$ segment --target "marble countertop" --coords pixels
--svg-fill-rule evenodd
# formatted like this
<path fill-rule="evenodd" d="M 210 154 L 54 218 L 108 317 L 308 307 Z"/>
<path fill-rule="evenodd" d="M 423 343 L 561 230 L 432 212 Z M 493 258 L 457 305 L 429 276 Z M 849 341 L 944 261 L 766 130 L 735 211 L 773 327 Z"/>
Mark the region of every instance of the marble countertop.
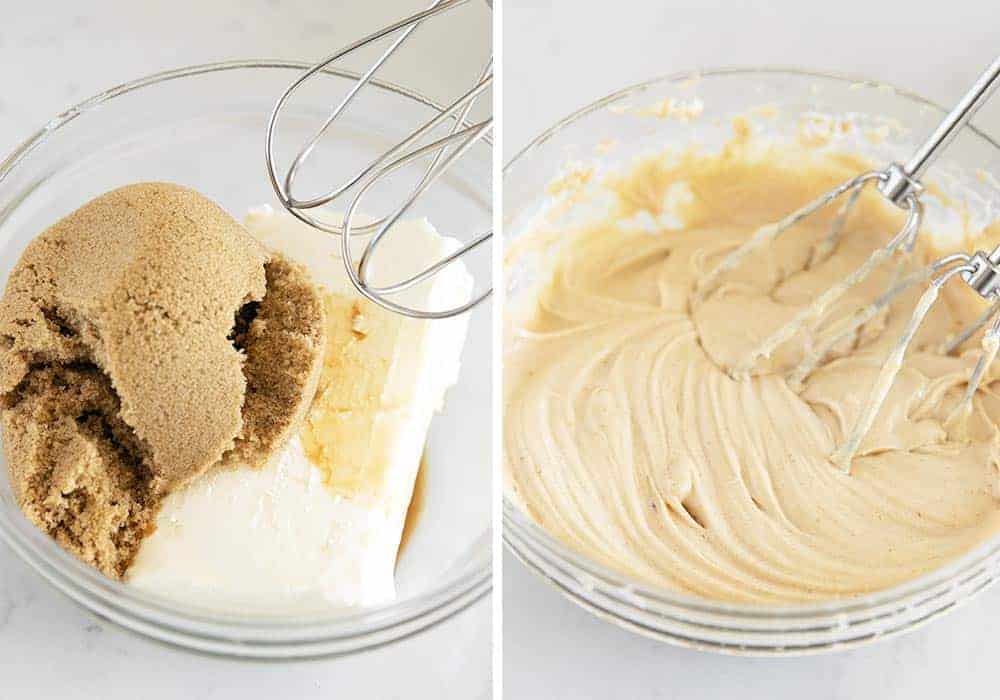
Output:
<path fill-rule="evenodd" d="M 654 76 L 702 67 L 737 65 L 788 65 L 866 75 L 921 92 L 940 103 L 951 104 L 998 52 L 1000 37 L 994 3 L 987 0 L 954 0 L 943 16 L 941 6 L 931 3 L 842 1 L 834 4 L 788 0 L 741 2 L 734 0 L 673 0 L 666 2 L 583 3 L 572 0 L 506 0 L 504 5 L 503 150 L 507 159 L 544 128 L 580 107 L 615 90 Z M 813 657 L 774 659 L 727 657 L 672 647 L 642 638 L 598 620 L 557 593 L 506 554 L 503 579 L 505 696 L 521 700 L 579 698 L 774 700 L 788 698 L 826 700 L 956 698 L 996 698 L 996 683 L 990 672 L 1000 644 L 994 635 L 1000 614 L 1000 588 L 991 589 L 955 611 L 910 634 L 851 651 Z M 974 122 L 996 137 L 1000 135 L 1000 95 L 982 110 Z"/>
<path fill-rule="evenodd" d="M 409 640 L 349 657 L 301 662 L 250 662 L 200 656 L 182 650 L 166 647 L 102 622 L 51 588 L 4 546 L 0 544 L 0 700 L 83 700 L 106 699 L 199 700 L 286 698 L 302 699 L 323 698 L 446 698 L 484 700 L 491 695 L 491 611 L 488 597 L 445 623 Z"/>
<path fill-rule="evenodd" d="M 482 601 L 441 626 L 404 642 L 348 658 L 294 663 L 250 663 L 203 657 L 161 646 L 102 623 L 51 588 L 0 543 L 0 700 L 123 698 L 318 698 L 486 698 L 491 691 L 490 599 Z M 316 60 L 346 43 L 426 4 L 421 0 L 368 3 L 352 0 L 181 0 L 128 3 L 119 0 L 55 1 L 43 3 L 21 2 L 5 8 L 0 31 L 0 151 L 5 154 L 57 112 L 107 87 L 160 70 L 204 62 L 257 57 Z M 451 24 L 428 26 L 412 38 L 414 55 L 473 53 L 473 60 L 436 62 L 444 68 L 430 71 L 421 59 L 387 64 L 385 76 L 441 100 L 455 95 L 475 78 L 490 48 L 481 41 L 491 21 L 485 5 L 473 4 L 456 11 Z"/>
<path fill-rule="evenodd" d="M 504 635 L 503 677 L 505 698 L 557 700 L 587 698 L 628 698 L 632 700 L 928 700 L 932 699 L 977 700 L 997 697 L 996 680 L 992 673 L 1000 643 L 996 637 L 1000 616 L 1000 588 L 994 587 L 949 614 L 907 634 L 848 651 L 810 657 L 766 658 L 725 656 L 675 647 L 635 635 L 600 620 L 568 600 L 525 568 L 510 553 L 505 553 L 503 569 Z"/>
<path fill-rule="evenodd" d="M 864 0 L 841 0 L 836 4 L 783 0 L 752 2 L 748 0 L 625 0 L 615 3 L 583 3 L 572 0 L 505 0 L 503 15 L 503 147 L 505 161 L 549 125 L 577 109 L 616 90 L 661 75 L 701 68 L 732 66 L 787 66 L 866 76 L 917 92 L 941 104 L 953 104 L 998 53 L 1000 34 L 993 0 L 954 0 L 948 3 L 946 16 L 938 5 L 897 0 L 875 3 Z M 974 122 L 995 136 L 1000 135 L 1000 99 L 999 95 L 982 109 Z"/>

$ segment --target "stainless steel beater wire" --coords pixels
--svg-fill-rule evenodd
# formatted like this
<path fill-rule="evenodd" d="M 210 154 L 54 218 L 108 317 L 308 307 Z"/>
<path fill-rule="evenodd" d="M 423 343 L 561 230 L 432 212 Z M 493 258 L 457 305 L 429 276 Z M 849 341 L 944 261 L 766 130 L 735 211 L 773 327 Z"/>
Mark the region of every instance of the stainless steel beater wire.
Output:
<path fill-rule="evenodd" d="M 713 286 L 719 277 L 738 266 L 747 256 L 758 248 L 773 240 L 800 221 L 854 188 L 860 187 L 870 181 L 884 179 L 884 173 L 880 171 L 869 171 L 843 183 L 806 204 L 779 221 L 760 227 L 753 236 L 728 255 L 696 285 L 696 290 L 699 300 L 704 298 L 714 290 Z"/>
<path fill-rule="evenodd" d="M 816 349 L 809 351 L 789 377 L 788 384 L 797 390 L 801 388 L 804 381 L 816 368 L 826 355 L 840 339 L 853 332 L 869 321 L 882 309 L 888 306 L 892 300 L 908 289 L 928 279 L 946 267 L 957 262 L 968 261 L 968 255 L 957 253 L 937 260 L 915 271 L 898 278 L 893 285 L 865 307 L 856 312 L 848 321 L 845 327 L 838 329 L 822 340 Z"/>
<path fill-rule="evenodd" d="M 811 268 L 828 257 L 836 249 L 847 221 L 863 191 L 863 187 L 855 187 L 833 221 L 827 235 L 820 244 L 813 249 L 807 268 Z"/>
<path fill-rule="evenodd" d="M 940 346 L 939 351 L 942 354 L 948 355 L 970 338 L 981 328 L 995 315 L 1000 311 L 1000 299 L 996 299 L 992 303 L 980 316 L 956 336 L 946 341 Z"/>
<path fill-rule="evenodd" d="M 373 250 L 389 229 L 423 192 L 444 172 L 446 168 L 435 169 L 449 147 L 447 139 L 441 149 L 436 152 L 430 165 L 410 196 L 394 213 L 376 222 L 378 228 L 367 245 L 360 261 L 361 275 L 364 279 L 369 252 Z M 492 81 L 492 58 L 484 68 L 475 86 L 454 104 L 465 101 L 465 105 L 456 120 L 448 136 L 455 134 L 459 126 L 464 123 L 479 96 Z M 483 121 L 492 127 L 492 118 Z M 464 131 L 468 132 L 475 129 L 477 124 Z M 384 157 L 375 163 L 384 162 Z M 444 111 L 448 113 L 454 105 Z"/>
<path fill-rule="evenodd" d="M 938 269 L 940 269 L 948 265 L 956 263 L 968 263 L 970 260 L 970 256 L 964 253 L 959 252 L 950 254 L 939 259 L 932 264 Z"/>
<path fill-rule="evenodd" d="M 369 43 L 380 39 L 413 24 L 407 34 L 423 19 L 465 3 L 469 0 L 440 0 L 436 4 L 423 11 L 392 24 L 351 44 L 313 66 L 299 77 L 279 98 L 269 118 L 266 132 L 265 149 L 265 159 L 268 176 L 273 189 L 285 208 L 292 214 L 304 222 L 329 233 L 340 234 L 339 230 L 300 212 L 296 206 L 292 206 L 292 200 L 277 177 L 273 153 L 274 138 L 278 117 L 287 101 L 301 86 L 307 80 L 343 56 Z M 343 103 L 337 108 L 341 111 L 371 77 L 375 70 L 395 49 L 400 42 L 395 42 L 371 69 L 360 78 Z M 328 122 L 318 133 L 314 141 L 322 134 L 332 120 L 328 118 Z M 376 226 L 368 225 L 369 230 Z M 352 182 L 357 182 L 361 175 Z M 311 204 L 312 200 L 305 204 Z"/>
<path fill-rule="evenodd" d="M 875 250 L 862 265 L 856 268 L 841 282 L 830 287 L 752 349 L 739 364 L 730 370 L 730 374 L 735 377 L 747 376 L 760 358 L 769 356 L 780 345 L 790 339 L 803 328 L 823 315 L 832 305 L 852 288 L 862 282 L 877 268 L 914 238 L 923 218 L 923 209 L 919 199 L 911 195 L 906 200 L 908 215 L 903 228 L 884 246 Z M 860 182 L 852 181 L 846 184 L 856 187 L 863 186 L 865 180 Z M 843 194 L 847 189 L 842 187 L 834 191 Z"/>
<path fill-rule="evenodd" d="M 435 319 L 446 318 L 460 314 L 470 309 L 491 295 L 492 287 L 465 304 L 445 311 L 426 311 L 407 307 L 385 298 L 378 292 L 369 288 L 355 271 L 350 246 L 352 235 L 352 221 L 361 200 L 368 190 L 383 176 L 415 159 L 423 156 L 440 146 L 438 142 L 434 142 L 408 154 L 380 170 L 363 183 L 347 210 L 344 221 L 344 232 L 341 238 L 341 249 L 346 271 L 352 284 L 367 298 L 385 308 L 411 317 L 425 319 Z M 452 260 L 477 246 L 492 236 L 491 232 L 473 241 L 454 253 L 405 282 L 403 286 L 393 285 L 398 290 L 410 286 L 428 277 Z M 489 122 L 480 122 L 480 132 L 473 138 L 466 139 L 460 146 L 447 155 L 443 163 L 439 167 L 446 168 L 485 134 L 489 126 Z M 440 140 L 455 139 L 456 135 L 452 135 Z"/>
<path fill-rule="evenodd" d="M 458 145 L 458 150 L 448 156 L 431 177 L 426 178 L 404 203 L 390 216 L 369 241 L 363 250 L 359 263 L 359 279 L 367 286 L 368 267 L 379 242 L 385 234 L 409 209 L 426 189 L 431 186 L 453 161 L 463 154 L 492 127 L 492 120 L 487 120 L 474 127 L 472 132 Z M 384 287 L 367 287 L 373 291 L 381 293 L 390 293 L 402 290 L 425 279 L 448 264 L 452 260 L 470 250 L 488 238 L 491 234 L 485 235 L 464 246 L 451 255 L 410 278 Z M 389 164 L 374 175 L 373 179 L 377 180 L 427 152 L 436 150 L 439 155 L 445 149 L 437 147 L 439 143 L 454 140 L 455 135 L 450 135 L 443 139 L 428 145 L 423 149 Z M 457 136 L 467 133 L 463 130 Z"/>
<path fill-rule="evenodd" d="M 487 78 L 484 82 L 476 85 L 450 105 L 440 110 L 439 114 L 399 144 L 394 149 L 404 146 L 420 137 L 446 119 L 451 118 L 456 110 L 468 101 L 474 101 L 490 84 L 492 78 Z M 322 231 L 340 236 L 344 227 L 326 223 L 305 213 L 301 209 L 293 207 L 288 203 L 280 189 L 274 189 L 286 210 L 301 221 Z M 476 129 L 478 125 L 473 124 L 460 131 L 452 130 L 448 136 L 433 143 L 439 144 L 460 138 Z M 352 182 L 357 182 L 386 160 L 394 151 L 390 151 L 374 162 Z M 356 228 L 356 233 L 368 233 L 384 222 L 384 218 Z M 273 159 L 268 159 L 269 176 L 273 174 Z M 277 182 L 272 178 L 272 186 Z"/>
<path fill-rule="evenodd" d="M 297 199 L 292 192 L 297 175 L 322 138 L 357 95 L 385 62 L 426 18 L 462 4 L 469 0 L 436 0 L 430 7 L 356 41 L 313 66 L 292 83 L 279 98 L 269 118 L 265 142 L 266 167 L 273 189 L 286 210 L 301 221 L 319 230 L 341 236 L 344 265 L 350 281 L 362 295 L 387 309 L 418 318 L 445 318 L 465 312 L 492 294 L 492 287 L 467 303 L 449 310 L 433 312 L 410 308 L 388 299 L 384 295 L 404 290 L 438 273 L 460 257 L 491 238 L 492 232 L 483 234 L 409 278 L 381 288 L 370 286 L 367 279 L 368 270 L 378 245 L 391 227 L 444 172 L 459 157 L 487 134 L 492 127 L 492 118 L 468 126 L 466 121 L 477 99 L 492 84 L 492 59 L 486 64 L 473 87 L 373 161 L 344 185 L 312 199 Z M 359 79 L 296 155 L 282 182 L 277 178 L 274 154 L 274 141 L 279 115 L 293 94 L 310 78 L 349 53 L 399 31 L 403 31 Z M 353 223 L 359 201 L 376 183 L 403 166 L 428 155 L 432 156 L 429 164 L 407 199 L 389 215 L 355 227 Z M 341 225 L 325 222 L 303 211 L 328 204 L 355 187 L 359 187 Z M 351 250 L 351 237 L 372 232 L 377 232 L 362 250 L 359 269 L 355 271 Z M 453 123 L 447 135 L 423 146 L 412 146 L 449 118 Z"/>
<path fill-rule="evenodd" d="M 418 158 L 441 147 L 438 140 L 412 152 L 403 158 L 394 161 L 377 172 L 365 183 L 352 202 L 349 212 L 351 216 L 345 216 L 345 232 L 342 238 L 349 239 L 355 235 L 349 220 L 362 196 L 382 177 Z M 487 233 L 459 249 L 442 260 L 407 280 L 382 289 L 368 286 L 361 272 L 361 265 L 359 265 L 358 280 L 373 292 L 392 291 L 400 291 L 429 277 L 432 273 L 452 260 L 490 237 L 492 233 Z M 489 130 L 490 122 L 484 121 L 477 125 L 478 131 L 465 138 L 456 150 L 449 154 L 439 167 L 444 170 L 455 160 L 459 158 Z M 353 273 L 354 268 L 352 256 L 348 245 L 344 259 Z M 445 137 L 439 141 L 457 140 L 464 132 Z M 403 207 L 407 207 L 416 199 L 415 195 Z M 362 254 L 367 254 L 371 246 L 366 246 Z"/>
<path fill-rule="evenodd" d="M 927 294 L 930 290 L 940 290 L 952 277 L 963 272 L 972 272 L 975 268 L 967 262 L 944 272 L 932 282 L 918 304 L 897 343 L 890 351 L 880 370 L 874 386 L 862 411 L 856 420 L 850 432 L 845 437 L 845 441 L 834 450 L 831 460 L 834 464 L 849 473 L 852 462 L 864 438 L 870 430 L 897 376 L 903 360 L 917 330 L 937 299 L 937 291 L 931 299 L 927 307 L 922 308 Z M 957 261 L 968 260 L 968 256 L 957 254 Z"/>
<path fill-rule="evenodd" d="M 492 75 L 489 70 L 492 65 L 490 61 L 473 87 L 418 128 L 371 163 L 347 184 L 324 195 L 304 202 L 292 201 L 291 205 L 301 209 L 315 208 L 329 203 L 357 184 L 385 161 L 422 137 L 443 122 L 449 119 L 454 121 L 451 134 L 455 132 L 462 125 L 464 118 L 456 117 L 455 111 L 462 108 L 465 116 L 480 95 L 492 84 Z M 373 228 L 380 222 L 369 224 L 366 228 Z M 433 162 L 427 172 L 433 168 Z"/>
<path fill-rule="evenodd" d="M 399 283 L 383 287 L 370 286 L 362 277 L 361 281 L 365 288 L 380 294 L 390 294 L 402 291 L 429 278 L 446 267 L 451 263 L 492 238 L 492 231 L 480 235 L 460 248 L 446 256 L 419 273 Z"/>
<path fill-rule="evenodd" d="M 879 186 L 880 191 L 894 204 L 919 204 L 920 183 L 919 178 L 944 148 L 951 143 L 960 130 L 990 96 L 1000 83 L 1000 56 L 993 61 L 904 166 L 892 162 L 885 170 Z M 844 443 L 837 448 L 831 459 L 837 465 L 849 471 L 851 462 L 874 421 L 897 375 L 903 358 L 917 328 L 923 321 L 930 307 L 924 307 L 926 296 L 931 307 L 935 303 L 937 291 L 952 277 L 963 271 L 974 272 L 972 265 L 965 264 L 949 270 L 933 281 L 913 313 L 904 333 L 883 364 L 875 386 L 862 413 Z M 969 256 L 958 254 L 960 259 L 970 260 Z M 935 296 L 927 297 L 933 290 Z"/>
<path fill-rule="evenodd" d="M 488 232 L 476 238 L 462 247 L 409 278 L 383 287 L 373 287 L 368 284 L 367 273 L 374 247 L 370 241 L 361 252 L 361 259 L 358 266 L 358 280 L 370 291 L 380 294 L 390 294 L 401 291 L 430 277 L 458 258 L 492 237 L 492 232 Z M 482 122 L 480 130 L 463 141 L 455 151 L 447 156 L 440 166 L 442 171 L 448 168 L 454 160 L 459 158 L 489 130 L 490 122 Z M 423 154 L 416 150 L 412 155 L 389 164 L 372 177 L 372 184 L 383 176 L 404 165 L 410 160 L 418 158 Z M 400 207 L 396 219 L 414 204 L 421 192 L 417 192 Z M 353 235 L 345 221 L 344 231 L 347 238 Z M 437 146 L 436 142 L 425 147 L 426 152 L 432 151 Z M 348 263 L 353 267 L 353 261 L 345 257 Z M 366 192 L 371 184 L 367 184 L 364 188 Z M 358 200 L 362 193 L 358 192 Z"/>
<path fill-rule="evenodd" d="M 402 20 L 403 26 L 410 24 L 401 34 L 361 76 L 339 105 L 335 107 L 325 121 L 313 136 L 299 152 L 290 166 L 285 178 L 285 188 L 292 206 L 308 208 L 308 200 L 299 201 L 291 195 L 293 181 L 298 170 L 328 129 L 381 67 L 419 26 L 422 20 L 414 20 L 412 16 Z M 324 60 L 320 65 L 325 67 L 350 52 L 376 39 L 369 35 L 358 44 L 341 51 Z M 435 0 L 426 11 L 436 9 L 444 0 Z M 443 9 L 449 9 L 446 5 Z"/>
<path fill-rule="evenodd" d="M 945 420 L 945 425 L 960 417 L 967 407 L 971 408 L 974 397 L 981 383 L 983 377 L 996 357 L 998 339 L 1000 339 L 1000 317 L 997 317 L 991 327 L 984 335 L 981 352 L 971 373 L 965 390 L 962 396 L 949 413 Z"/>

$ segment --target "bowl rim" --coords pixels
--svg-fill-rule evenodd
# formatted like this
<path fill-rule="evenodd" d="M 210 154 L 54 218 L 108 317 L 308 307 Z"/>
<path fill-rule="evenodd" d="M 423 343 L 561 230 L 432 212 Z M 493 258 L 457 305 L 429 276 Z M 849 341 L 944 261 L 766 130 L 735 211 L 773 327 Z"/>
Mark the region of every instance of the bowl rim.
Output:
<path fill-rule="evenodd" d="M 58 590 L 99 616 L 167 644 L 216 655 L 265 658 L 305 658 L 340 655 L 383 646 L 426 630 L 464 610 L 486 596 L 492 590 L 492 556 L 488 551 L 484 562 L 472 570 L 455 575 L 417 595 L 389 604 L 328 615 L 294 613 L 262 616 L 257 618 L 187 606 L 140 591 L 108 578 L 65 551 L 15 509 L 12 514 L 0 508 L 0 536 L 22 560 Z M 314 63 L 280 59 L 255 58 L 197 64 L 153 73 L 106 89 L 60 112 L 18 145 L 0 163 L 0 188 L 23 159 L 61 128 L 111 100 L 162 83 L 228 71 L 270 69 L 297 72 L 311 68 Z M 442 112 L 445 107 L 414 89 L 376 78 L 371 80 L 372 87 Z M 362 76 L 358 72 L 329 67 L 321 73 L 354 81 Z M 492 548 L 492 525 L 482 535 L 486 550 Z M 18 524 L 35 529 L 25 537 Z M 481 139 L 492 148 L 492 136 Z M 261 159 L 265 152 L 261 133 Z"/>
<path fill-rule="evenodd" d="M 817 78 L 866 87 L 890 90 L 895 94 L 932 109 L 942 115 L 947 114 L 950 110 L 916 92 L 902 88 L 888 82 L 853 73 L 807 69 L 799 66 L 776 65 L 703 67 L 664 74 L 620 88 L 576 109 L 545 128 L 509 158 L 502 168 L 502 175 L 506 176 L 527 154 L 550 139 L 563 129 L 579 119 L 624 97 L 661 85 L 731 75 L 787 75 L 809 78 Z M 971 131 L 996 149 L 1000 150 L 1000 143 L 970 121 L 963 128 Z"/>
<path fill-rule="evenodd" d="M 568 547 L 534 522 L 508 493 L 505 486 L 502 496 L 502 540 L 519 561 L 546 581 L 554 583 L 559 591 L 592 613 L 593 604 L 579 590 L 571 591 L 535 564 L 517 542 L 523 538 L 542 549 L 543 554 L 553 556 L 556 561 L 574 566 L 587 580 L 586 586 L 620 598 L 622 593 L 641 602 L 665 609 L 715 616 L 723 624 L 737 622 L 841 620 L 844 616 L 881 608 L 898 609 L 906 599 L 929 595 L 961 573 L 982 565 L 997 564 L 1000 559 L 1000 534 L 978 545 L 961 556 L 919 576 L 891 587 L 856 596 L 805 603 L 759 605 L 712 600 L 646 583 L 620 573 Z M 506 179 L 528 156 L 567 127 L 623 98 L 668 84 L 730 76 L 794 76 L 885 90 L 943 116 L 949 110 L 917 93 L 868 76 L 782 65 L 704 67 L 663 74 L 613 91 L 571 112 L 540 132 L 512 156 L 502 167 L 502 178 Z M 1000 143 L 970 122 L 964 127 L 1000 154 Z M 727 651 L 712 644 L 689 643 L 675 637 L 654 636 L 687 646 Z M 609 617 L 628 626 L 630 621 L 607 612 Z M 515 238 L 505 235 L 502 239 L 506 245 Z M 996 581 L 994 574 L 984 588 Z"/>

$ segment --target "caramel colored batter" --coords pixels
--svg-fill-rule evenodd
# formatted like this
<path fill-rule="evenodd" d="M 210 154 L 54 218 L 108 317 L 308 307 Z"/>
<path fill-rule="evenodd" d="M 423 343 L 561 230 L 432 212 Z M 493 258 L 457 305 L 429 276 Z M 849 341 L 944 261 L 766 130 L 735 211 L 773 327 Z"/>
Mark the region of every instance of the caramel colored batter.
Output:
<path fill-rule="evenodd" d="M 908 261 L 888 263 L 743 376 L 737 371 L 754 347 L 863 261 L 902 227 L 902 215 L 870 190 L 858 201 L 833 252 L 822 246 L 837 210 L 833 206 L 792 229 L 699 295 L 697 281 L 743 240 L 838 183 L 870 168 L 869 163 L 829 153 L 754 147 L 738 141 L 714 156 L 693 152 L 641 161 L 626 175 L 606 182 L 616 201 L 604 222 L 540 233 L 540 240 L 559 240 L 540 288 L 511 318 L 505 363 L 505 465 L 508 491 L 540 525 L 575 550 L 640 581 L 711 599 L 768 603 L 810 601 L 857 595 L 907 581 L 964 553 L 1000 530 L 1000 505 L 996 493 L 1000 404 L 996 371 L 987 377 L 968 414 L 946 422 L 951 408 L 959 401 L 980 348 L 979 335 L 948 357 L 937 352 L 942 340 L 980 313 L 984 304 L 957 282 L 948 285 L 917 336 L 895 384 L 847 474 L 829 460 L 860 413 L 884 359 L 926 285 L 918 285 L 817 359 L 815 369 L 797 382 L 790 378 L 811 349 L 824 347 L 844 320 L 885 291 L 898 276 L 938 257 L 926 229 Z"/>

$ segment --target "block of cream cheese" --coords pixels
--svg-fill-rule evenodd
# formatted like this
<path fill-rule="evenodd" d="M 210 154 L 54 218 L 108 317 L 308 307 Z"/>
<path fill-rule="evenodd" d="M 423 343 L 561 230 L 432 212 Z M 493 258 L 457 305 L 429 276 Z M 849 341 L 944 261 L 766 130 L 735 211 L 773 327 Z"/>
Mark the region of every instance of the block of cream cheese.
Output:
<path fill-rule="evenodd" d="M 125 578 L 130 585 L 174 600 L 209 608 L 260 612 L 377 605 L 395 597 L 394 571 L 398 548 L 430 421 L 441 406 L 446 389 L 456 382 L 467 326 L 466 316 L 436 321 L 409 319 L 386 311 L 357 294 L 344 273 L 339 238 L 318 232 L 289 216 L 266 207 L 251 211 L 245 222 L 247 229 L 266 245 L 305 265 L 324 290 L 327 318 L 326 358 L 317 393 L 302 429 L 265 468 L 216 468 L 183 490 L 168 496 L 157 518 L 157 530 L 144 541 Z M 457 248 L 458 241 L 441 236 L 424 220 L 399 223 L 379 247 L 376 284 L 403 279 Z M 465 302 L 471 295 L 472 279 L 460 261 L 425 283 L 404 291 L 396 298 L 421 308 L 441 309 Z"/>

